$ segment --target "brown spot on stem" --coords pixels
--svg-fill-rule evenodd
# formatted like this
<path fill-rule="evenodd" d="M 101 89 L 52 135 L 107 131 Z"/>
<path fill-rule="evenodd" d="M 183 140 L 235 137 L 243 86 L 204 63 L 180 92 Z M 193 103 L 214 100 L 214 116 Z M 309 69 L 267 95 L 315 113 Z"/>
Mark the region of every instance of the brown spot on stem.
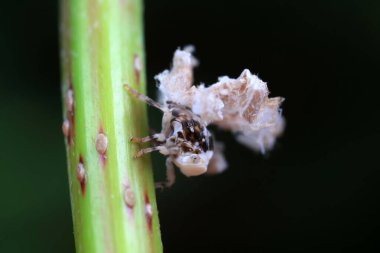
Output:
<path fill-rule="evenodd" d="M 77 168 L 76 175 L 81 187 L 82 194 L 84 197 L 86 185 L 86 171 L 85 169 L 82 155 L 80 155 L 79 160 L 79 164 L 78 162 Z"/>
<path fill-rule="evenodd" d="M 140 83 L 140 78 L 142 66 L 141 65 L 141 61 L 138 55 L 136 54 L 135 53 L 134 60 L 134 66 L 135 80 L 137 85 L 141 84 Z"/>
<path fill-rule="evenodd" d="M 70 130 L 70 123 L 68 119 L 65 119 L 62 125 L 62 131 L 65 137 L 69 139 L 68 140 L 69 142 Z"/>
<path fill-rule="evenodd" d="M 146 191 L 145 194 L 145 213 L 149 230 L 152 231 L 152 220 L 153 212 L 152 205 L 150 203 L 149 197 Z"/>
<path fill-rule="evenodd" d="M 67 141 L 69 146 L 74 143 L 75 131 L 75 98 L 73 88 L 72 81 L 70 78 L 69 88 L 66 94 L 65 101 L 66 111 L 69 129 L 68 127 L 68 131 L 69 130 L 67 135 L 64 133 L 67 138 Z"/>
<path fill-rule="evenodd" d="M 65 101 L 66 109 L 68 112 L 72 112 L 74 107 L 74 97 L 72 88 L 69 88 L 67 92 Z"/>
<path fill-rule="evenodd" d="M 108 145 L 108 139 L 104 133 L 99 133 L 96 139 L 96 149 L 100 155 L 106 153 Z"/>
<path fill-rule="evenodd" d="M 133 208 L 135 204 L 135 197 L 134 193 L 130 187 L 126 187 L 124 193 L 124 200 L 126 204 L 129 208 Z"/>
<path fill-rule="evenodd" d="M 134 218 L 134 214 L 133 209 L 136 202 L 134 191 L 132 189 L 129 182 L 128 178 L 126 178 L 125 181 L 123 190 L 122 194 L 128 216 L 131 221 L 132 222 Z"/>
<path fill-rule="evenodd" d="M 95 144 L 97 152 L 99 153 L 100 158 L 102 165 L 103 169 L 106 166 L 107 156 L 108 143 L 108 139 L 104 132 L 103 128 L 101 127 L 97 136 Z"/>

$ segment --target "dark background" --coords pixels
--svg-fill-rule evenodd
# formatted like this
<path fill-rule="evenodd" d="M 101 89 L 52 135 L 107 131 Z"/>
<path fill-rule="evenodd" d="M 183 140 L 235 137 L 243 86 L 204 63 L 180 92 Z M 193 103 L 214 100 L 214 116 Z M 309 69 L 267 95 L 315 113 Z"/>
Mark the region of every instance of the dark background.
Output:
<path fill-rule="evenodd" d="M 360 252 L 374 252 L 379 249 L 379 149 L 378 100 L 380 46 L 380 1 L 215 1 L 203 1 L 147 0 L 145 6 L 146 43 L 149 95 L 156 97 L 153 76 L 169 66 L 175 48 L 191 43 L 197 47 L 196 55 L 201 63 L 195 72 L 197 82 L 214 83 L 219 75 L 238 76 L 245 67 L 267 82 L 272 96 L 282 95 L 287 99 L 282 108 L 287 121 L 286 131 L 273 152 L 263 158 L 235 142 L 231 134 L 217 131 L 217 138 L 225 142 L 229 168 L 222 176 L 187 178 L 178 174 L 178 180 L 172 189 L 158 193 L 159 212 L 165 252 L 341 252 L 356 250 Z M 64 143 L 61 131 L 61 115 L 57 2 L 52 0 L 24 1 L 2 3 L 0 19 L 0 137 L 0 252 L 74 252 L 74 246 L 66 167 Z M 156 178 L 163 178 L 164 163 L 162 157 L 154 155 Z M 150 110 L 151 128 L 160 129 L 160 113 Z"/>

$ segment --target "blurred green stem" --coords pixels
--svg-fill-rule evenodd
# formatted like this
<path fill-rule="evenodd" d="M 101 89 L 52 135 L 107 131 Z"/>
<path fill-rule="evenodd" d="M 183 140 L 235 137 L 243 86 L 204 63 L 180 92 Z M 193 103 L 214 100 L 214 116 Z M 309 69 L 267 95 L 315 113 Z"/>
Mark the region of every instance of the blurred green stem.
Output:
<path fill-rule="evenodd" d="M 126 83 L 145 94 L 145 75 L 143 41 L 142 8 L 141 0 L 61 0 L 61 43 L 62 89 L 64 105 L 63 115 L 64 119 L 63 130 L 66 140 L 69 180 L 76 247 L 77 252 L 93 253 L 128 252 L 138 253 L 143 252 L 162 252 L 153 178 L 149 156 L 136 160 L 132 158 L 137 148 L 128 142 L 129 136 L 143 136 L 147 134 L 147 117 L 145 104 L 136 101 L 125 92 L 122 86 Z"/>

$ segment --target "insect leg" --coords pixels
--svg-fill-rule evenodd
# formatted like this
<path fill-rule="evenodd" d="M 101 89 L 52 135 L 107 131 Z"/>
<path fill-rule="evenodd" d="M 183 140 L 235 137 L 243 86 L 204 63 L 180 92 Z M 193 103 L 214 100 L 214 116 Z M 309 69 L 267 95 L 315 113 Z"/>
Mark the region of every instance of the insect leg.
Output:
<path fill-rule="evenodd" d="M 172 161 L 171 157 L 168 157 L 166 160 L 166 172 L 167 180 L 165 185 L 167 186 L 165 187 L 171 187 L 175 182 L 175 168 Z"/>
<path fill-rule="evenodd" d="M 131 87 L 127 84 L 125 84 L 124 87 L 126 90 L 137 98 L 143 101 L 148 104 L 148 105 L 153 106 L 162 111 L 163 111 L 167 110 L 164 108 L 164 106 L 157 102 L 147 96 L 140 93 L 136 90 Z"/>
<path fill-rule="evenodd" d="M 135 155 L 134 158 L 139 158 L 145 154 L 152 153 L 150 152 L 158 151 L 163 154 L 167 154 L 168 152 L 167 148 L 164 146 L 153 146 L 155 147 L 150 147 L 139 150 Z"/>
<path fill-rule="evenodd" d="M 162 182 L 157 182 L 155 183 L 155 187 L 161 189 L 161 190 L 165 188 L 166 187 L 170 187 L 174 184 L 175 180 L 175 168 L 173 164 L 171 156 L 170 158 L 169 156 L 166 160 L 166 181 Z"/>
<path fill-rule="evenodd" d="M 130 140 L 131 142 L 136 143 L 143 143 L 148 142 L 152 140 L 156 140 L 160 142 L 164 142 L 165 140 L 165 135 L 161 133 L 157 133 L 159 134 L 155 134 L 144 137 L 131 137 Z"/>

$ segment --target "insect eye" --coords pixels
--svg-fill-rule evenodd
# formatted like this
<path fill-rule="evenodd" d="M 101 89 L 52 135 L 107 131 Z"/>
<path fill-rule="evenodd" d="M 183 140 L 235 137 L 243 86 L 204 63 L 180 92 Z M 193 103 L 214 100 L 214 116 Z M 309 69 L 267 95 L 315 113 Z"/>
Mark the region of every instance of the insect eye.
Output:
<path fill-rule="evenodd" d="M 176 109 L 175 108 L 172 112 L 173 117 L 178 117 L 180 113 L 180 111 Z"/>
<path fill-rule="evenodd" d="M 177 132 L 177 134 L 178 138 L 182 138 L 183 140 L 184 137 L 182 133 L 183 132 Z"/>
<path fill-rule="evenodd" d="M 192 158 L 193 163 L 198 163 L 200 161 L 200 157 L 196 155 L 191 155 L 191 160 Z"/>

